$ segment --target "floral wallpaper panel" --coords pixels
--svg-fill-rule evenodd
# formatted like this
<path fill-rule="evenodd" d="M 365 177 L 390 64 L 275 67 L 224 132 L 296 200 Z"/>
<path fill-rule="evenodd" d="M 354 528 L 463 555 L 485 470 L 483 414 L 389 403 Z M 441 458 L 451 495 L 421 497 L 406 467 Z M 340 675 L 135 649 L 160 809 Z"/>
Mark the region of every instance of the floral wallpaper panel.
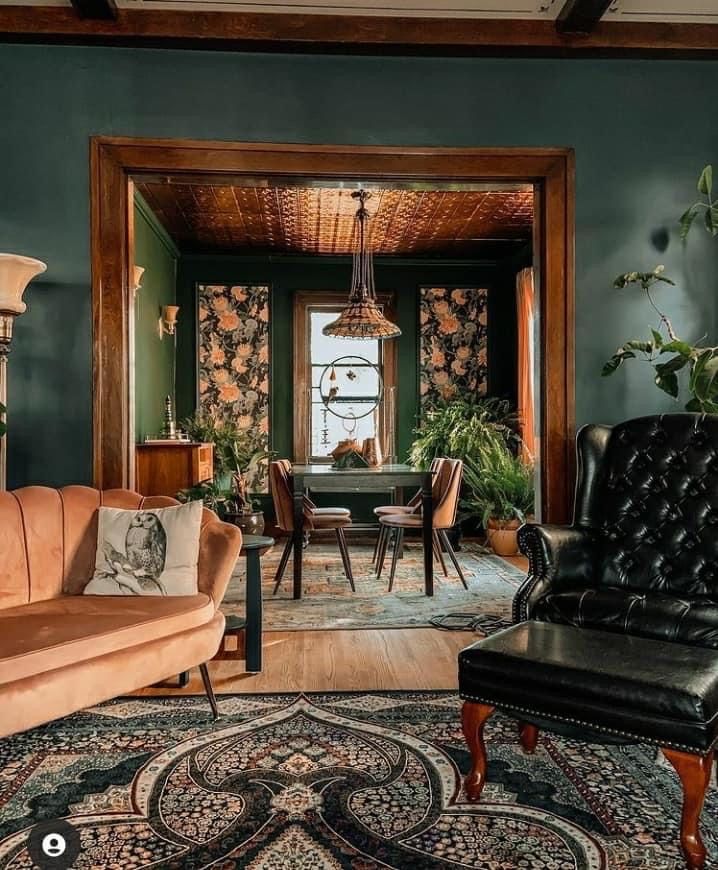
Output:
<path fill-rule="evenodd" d="M 488 386 L 487 337 L 487 290 L 478 288 L 422 287 L 420 291 L 420 394 L 422 406 L 434 404 L 438 401 L 448 400 L 459 394 L 486 395 Z"/>
<path fill-rule="evenodd" d="M 270 363 L 269 308 L 269 286 L 260 285 L 198 285 L 198 382 L 199 404 L 202 409 L 218 416 L 233 415 L 241 428 L 254 430 L 257 434 L 258 446 L 269 449 L 269 385 Z"/>

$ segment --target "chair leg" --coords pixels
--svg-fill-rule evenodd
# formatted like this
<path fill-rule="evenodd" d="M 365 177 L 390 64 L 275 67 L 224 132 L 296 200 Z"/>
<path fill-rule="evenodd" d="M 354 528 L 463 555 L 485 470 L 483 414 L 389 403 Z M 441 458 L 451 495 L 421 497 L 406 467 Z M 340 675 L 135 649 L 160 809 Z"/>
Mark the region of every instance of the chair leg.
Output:
<path fill-rule="evenodd" d="M 435 530 L 432 534 L 433 547 L 435 555 L 440 563 L 444 576 L 448 578 L 448 574 L 446 564 L 443 555 L 441 543 L 438 537 L 438 534 Z"/>
<path fill-rule="evenodd" d="M 356 591 L 350 560 L 344 529 L 338 527 L 335 531 L 344 567 L 345 573 L 349 581 L 352 591 Z"/>
<path fill-rule="evenodd" d="M 402 550 L 404 531 L 402 528 L 398 527 L 396 530 L 389 581 L 388 591 L 391 592 L 393 587 L 396 569 L 399 555 Z"/>
<path fill-rule="evenodd" d="M 464 781 L 466 795 L 470 801 L 479 801 L 486 780 L 487 764 L 486 750 L 483 736 L 483 730 L 486 722 L 495 710 L 493 706 L 466 701 L 462 708 L 462 729 L 471 754 L 472 766 Z"/>
<path fill-rule="evenodd" d="M 206 694 L 209 701 L 213 716 L 215 722 L 219 717 L 219 710 L 206 663 L 204 663 L 199 666 Z"/>
<path fill-rule="evenodd" d="M 663 754 L 676 770 L 681 781 L 683 789 L 683 803 L 680 832 L 681 844 L 687 866 L 691 870 L 702 870 L 706 860 L 706 850 L 700 832 L 700 817 L 711 773 L 714 756 L 713 750 L 704 756 L 661 747 Z"/>
<path fill-rule="evenodd" d="M 539 731 L 537 725 L 521 722 L 519 724 L 519 737 L 522 748 L 525 753 L 530 754 L 534 754 L 537 744 Z"/>
<path fill-rule="evenodd" d="M 384 526 L 385 531 L 377 558 L 377 562 L 376 573 L 377 579 L 380 579 L 382 573 L 386 555 L 389 544 L 395 530 L 387 526 Z"/>
<path fill-rule="evenodd" d="M 449 540 L 445 530 L 439 530 L 438 533 L 440 540 L 443 544 L 445 549 L 449 556 L 460 578 L 464 588 L 468 590 L 468 585 L 453 548 Z"/>
<path fill-rule="evenodd" d="M 378 534 L 375 542 L 372 559 L 372 564 L 375 568 L 382 540 L 386 527 L 380 523 Z"/>
<path fill-rule="evenodd" d="M 287 539 L 275 576 L 275 583 L 272 595 L 276 594 L 280 586 L 293 546 L 293 539 L 291 536 Z"/>

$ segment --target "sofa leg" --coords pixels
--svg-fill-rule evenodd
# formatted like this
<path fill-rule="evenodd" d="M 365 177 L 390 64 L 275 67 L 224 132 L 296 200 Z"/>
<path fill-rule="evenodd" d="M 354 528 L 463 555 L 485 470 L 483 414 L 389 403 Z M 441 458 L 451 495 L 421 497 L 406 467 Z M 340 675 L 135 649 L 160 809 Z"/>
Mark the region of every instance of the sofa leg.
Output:
<path fill-rule="evenodd" d="M 483 730 L 486 722 L 496 709 L 492 706 L 466 701 L 462 708 L 462 727 L 465 738 L 471 752 L 472 766 L 465 779 L 465 791 L 470 801 L 479 801 L 486 780 L 487 766 L 486 750 L 483 735 Z"/>
<path fill-rule="evenodd" d="M 710 779 L 714 754 L 713 750 L 704 756 L 661 747 L 663 754 L 676 770 L 681 781 L 683 789 L 683 803 L 680 832 L 681 844 L 688 870 L 703 870 L 706 858 L 706 850 L 700 834 L 700 817 L 704 802 L 706 792 Z"/>
<path fill-rule="evenodd" d="M 529 723 L 519 722 L 519 737 L 522 748 L 526 754 L 534 754 L 537 744 L 539 731 L 537 726 Z"/>
<path fill-rule="evenodd" d="M 219 718 L 219 710 L 206 663 L 204 663 L 199 666 L 204 686 L 212 711 L 214 722 Z"/>

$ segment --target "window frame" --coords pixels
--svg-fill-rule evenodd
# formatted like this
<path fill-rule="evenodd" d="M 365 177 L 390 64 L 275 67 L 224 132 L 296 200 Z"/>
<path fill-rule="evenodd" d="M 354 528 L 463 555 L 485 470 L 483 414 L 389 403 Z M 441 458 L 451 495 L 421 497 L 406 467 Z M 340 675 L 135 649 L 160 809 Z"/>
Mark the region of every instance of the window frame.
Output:
<path fill-rule="evenodd" d="M 339 312 L 347 303 L 347 293 L 343 291 L 300 291 L 295 294 L 293 305 L 293 365 L 294 387 L 293 444 L 293 461 L 302 464 L 332 463 L 332 456 L 311 457 L 311 407 L 308 394 L 311 383 L 310 334 L 310 316 L 313 311 L 330 310 Z M 397 386 L 397 338 L 380 342 L 379 364 L 384 383 L 384 397 L 380 403 L 379 424 L 380 444 L 385 444 L 386 415 L 384 405 L 388 391 Z M 377 300 L 386 316 L 395 321 L 394 295 L 390 293 L 377 293 Z M 357 354 L 361 356 L 361 340 L 357 340 Z M 396 418 L 392 423 L 396 431 Z"/>

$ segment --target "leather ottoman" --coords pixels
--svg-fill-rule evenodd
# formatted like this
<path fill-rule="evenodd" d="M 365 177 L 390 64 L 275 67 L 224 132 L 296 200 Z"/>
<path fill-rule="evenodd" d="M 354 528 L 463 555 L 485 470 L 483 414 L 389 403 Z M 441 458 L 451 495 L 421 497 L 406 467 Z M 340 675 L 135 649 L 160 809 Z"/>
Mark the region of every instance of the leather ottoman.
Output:
<path fill-rule="evenodd" d="M 459 691 L 464 703 L 462 713 L 463 731 L 472 755 L 472 767 L 464 782 L 469 799 L 478 801 L 486 778 L 486 753 L 483 737 L 484 725 L 496 708 L 520 719 L 520 741 L 526 751 L 533 752 L 538 735 L 537 721 L 548 728 L 569 726 L 613 739 L 652 743 L 659 746 L 681 779 L 684 795 L 680 840 L 689 869 L 701 870 L 707 855 L 699 830 L 699 820 L 710 775 L 718 732 L 718 651 L 627 635 L 528 620 L 480 641 L 459 652 Z"/>

